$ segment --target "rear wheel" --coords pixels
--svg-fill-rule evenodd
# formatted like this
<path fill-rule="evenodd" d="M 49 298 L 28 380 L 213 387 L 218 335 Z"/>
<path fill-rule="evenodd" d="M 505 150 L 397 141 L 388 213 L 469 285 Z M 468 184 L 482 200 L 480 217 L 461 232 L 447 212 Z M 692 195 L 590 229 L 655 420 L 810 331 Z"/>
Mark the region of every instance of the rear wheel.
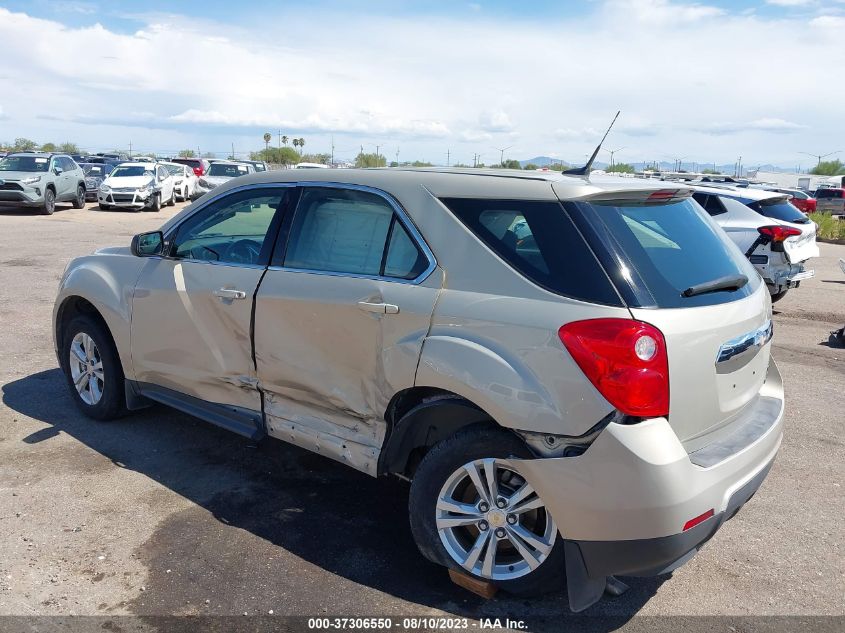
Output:
<path fill-rule="evenodd" d="M 432 448 L 419 465 L 411 485 L 409 508 L 412 533 L 421 552 L 430 560 L 477 578 L 485 579 L 514 594 L 527 596 L 558 590 L 564 585 L 563 542 L 558 537 L 557 527 L 543 501 L 519 473 L 507 461 L 508 457 L 531 458 L 532 454 L 515 436 L 503 430 L 477 427 L 463 430 Z"/>
<path fill-rule="evenodd" d="M 77 209 L 81 209 L 85 207 L 86 191 L 85 187 L 83 185 L 79 185 L 76 193 L 76 197 L 73 201 L 73 207 Z"/>
<path fill-rule="evenodd" d="M 125 412 L 124 376 L 118 355 L 110 336 L 103 325 L 92 317 L 83 315 L 72 320 L 65 329 L 62 336 L 63 346 L 61 357 L 67 384 L 76 405 L 86 416 L 100 420 L 106 420 L 118 417 Z"/>
<path fill-rule="evenodd" d="M 55 211 L 56 200 L 55 193 L 51 187 L 45 190 L 44 202 L 41 208 L 42 213 L 48 215 L 52 215 Z"/>
<path fill-rule="evenodd" d="M 775 303 L 782 299 L 787 293 L 789 289 L 785 289 L 775 294 L 771 294 L 771 299 L 772 303 Z"/>

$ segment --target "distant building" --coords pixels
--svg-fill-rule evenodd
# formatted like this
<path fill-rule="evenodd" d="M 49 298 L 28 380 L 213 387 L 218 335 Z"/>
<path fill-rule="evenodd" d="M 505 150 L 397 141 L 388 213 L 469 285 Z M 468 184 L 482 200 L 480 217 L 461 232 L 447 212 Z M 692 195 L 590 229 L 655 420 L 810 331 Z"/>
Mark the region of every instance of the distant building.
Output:
<path fill-rule="evenodd" d="M 841 187 L 845 186 L 845 176 L 823 176 L 807 174 L 795 173 L 768 172 L 760 170 L 747 170 L 748 177 L 759 182 L 774 184 L 782 188 L 786 188 L 801 189 L 807 191 L 813 191 L 817 189 L 821 186 Z"/>

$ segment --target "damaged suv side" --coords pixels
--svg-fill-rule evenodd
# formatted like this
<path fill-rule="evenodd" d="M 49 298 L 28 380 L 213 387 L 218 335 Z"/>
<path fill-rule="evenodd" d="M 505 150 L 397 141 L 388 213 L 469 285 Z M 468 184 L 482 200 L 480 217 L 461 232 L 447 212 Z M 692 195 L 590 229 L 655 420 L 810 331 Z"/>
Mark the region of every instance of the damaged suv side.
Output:
<path fill-rule="evenodd" d="M 63 276 L 54 312 L 56 351 L 75 402 L 90 418 L 110 419 L 154 401 L 166 404 L 252 438 L 268 435 L 301 446 L 375 476 L 391 474 L 410 480 L 409 516 L 412 533 L 424 557 L 524 596 L 554 590 L 566 580 L 571 608 L 581 611 L 601 597 L 608 575 L 651 575 L 668 571 L 688 560 L 758 489 L 771 465 L 782 437 L 783 391 L 777 369 L 770 358 L 771 306 L 767 289 L 743 254 L 690 198 L 689 188 L 645 181 L 593 180 L 541 173 L 393 169 L 267 172 L 229 181 L 166 223 L 161 230 L 135 236 L 130 248 L 109 248 L 71 262 Z"/>

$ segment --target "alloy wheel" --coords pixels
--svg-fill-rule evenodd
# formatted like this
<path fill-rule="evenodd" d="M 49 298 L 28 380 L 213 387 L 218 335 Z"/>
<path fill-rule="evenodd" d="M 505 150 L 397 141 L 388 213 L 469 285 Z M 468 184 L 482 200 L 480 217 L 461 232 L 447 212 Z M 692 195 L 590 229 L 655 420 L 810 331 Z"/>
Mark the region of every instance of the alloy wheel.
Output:
<path fill-rule="evenodd" d="M 92 337 L 83 332 L 78 332 L 70 344 L 69 363 L 72 380 L 79 396 L 86 405 L 95 405 L 102 399 L 104 384 L 104 375 L 102 359 L 98 348 Z"/>
<path fill-rule="evenodd" d="M 454 472 L 442 487 L 436 503 L 436 526 L 442 543 L 452 559 L 464 569 L 474 575 L 493 580 L 510 580 L 526 575 L 539 567 L 551 553 L 557 534 L 555 522 L 534 490 L 517 472 L 499 460 L 489 458 L 469 462 Z"/>

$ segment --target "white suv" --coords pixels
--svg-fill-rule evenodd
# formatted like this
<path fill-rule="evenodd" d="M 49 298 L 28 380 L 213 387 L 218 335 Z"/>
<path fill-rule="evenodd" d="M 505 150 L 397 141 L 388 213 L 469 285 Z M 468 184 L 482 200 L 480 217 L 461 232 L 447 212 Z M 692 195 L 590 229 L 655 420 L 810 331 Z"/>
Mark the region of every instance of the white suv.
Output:
<path fill-rule="evenodd" d="M 806 267 L 808 260 L 820 255 L 816 239 L 816 225 L 804 214 L 788 202 L 788 196 L 781 193 L 749 188 L 738 188 L 711 186 L 694 186 L 693 198 L 705 209 L 747 256 L 766 282 L 774 303 L 782 298 L 790 288 L 798 287 L 801 281 L 813 277 L 815 271 Z"/>

